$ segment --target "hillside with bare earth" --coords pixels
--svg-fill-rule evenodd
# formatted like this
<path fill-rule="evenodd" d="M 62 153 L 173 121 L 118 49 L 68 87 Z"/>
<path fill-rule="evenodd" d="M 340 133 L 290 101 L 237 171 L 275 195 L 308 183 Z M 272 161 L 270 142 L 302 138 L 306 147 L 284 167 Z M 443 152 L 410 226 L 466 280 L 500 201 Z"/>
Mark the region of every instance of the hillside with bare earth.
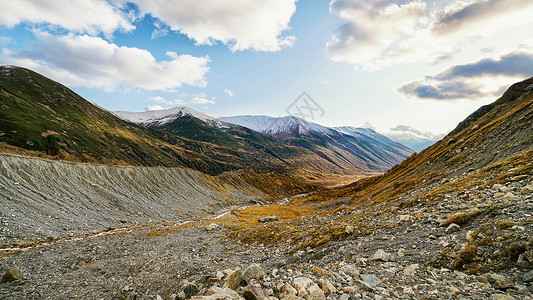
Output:
<path fill-rule="evenodd" d="M 267 191 L 268 183 L 255 183 L 244 173 L 236 173 L 228 187 L 226 179 L 209 179 L 205 187 L 231 197 L 243 187 L 233 188 L 239 181 L 248 193 L 242 196 L 244 206 L 219 211 L 211 210 L 206 215 L 163 222 L 145 222 L 97 232 L 55 238 L 45 241 L 4 245 L 0 272 L 4 274 L 0 288 L 0 297 L 8 299 L 33 298 L 190 299 L 274 300 L 431 299 L 531 299 L 533 282 L 533 78 L 514 85 L 497 101 L 476 111 L 445 138 L 422 152 L 411 156 L 384 174 L 334 188 L 323 188 L 286 198 L 281 194 L 267 203 L 256 200 L 257 190 Z M 25 180 L 24 189 L 40 180 L 16 171 L 22 162 L 9 164 L 14 171 L 9 182 L 13 194 L 19 187 L 11 181 Z M 153 177 L 170 179 L 158 171 L 139 170 Z M 200 200 L 206 195 L 217 198 L 218 193 L 194 191 Z M 69 194 L 46 199 L 51 203 L 61 198 L 69 204 Z M 143 183 L 145 175 L 123 184 Z M 5 221 L 4 229 L 18 226 Z M 96 187 L 91 186 L 85 193 L 94 193 Z M 117 189 L 113 183 L 105 189 Z M 128 198 L 130 191 L 122 191 Z"/>

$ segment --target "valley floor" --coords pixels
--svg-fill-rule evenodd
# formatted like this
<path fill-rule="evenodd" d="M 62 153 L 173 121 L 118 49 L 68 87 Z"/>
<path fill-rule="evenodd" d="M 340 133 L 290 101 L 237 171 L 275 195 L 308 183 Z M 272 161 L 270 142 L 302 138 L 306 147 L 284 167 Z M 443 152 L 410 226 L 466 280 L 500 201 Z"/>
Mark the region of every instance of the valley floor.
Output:
<path fill-rule="evenodd" d="M 0 299 L 172 299 L 197 295 L 207 299 L 275 299 L 342 299 L 530 299 L 533 257 L 511 257 L 513 253 L 503 253 L 512 243 L 530 245 L 532 234 L 533 199 L 530 192 L 532 182 L 530 177 L 511 184 L 453 194 L 445 202 L 435 205 L 420 203 L 389 211 L 377 206 L 364 211 L 346 208 L 334 214 L 320 214 L 316 205 L 299 206 L 284 202 L 283 211 L 294 211 L 299 217 L 264 223 L 257 223 L 257 219 L 271 212 L 281 212 L 278 206 L 262 206 L 233 211 L 219 218 L 178 224 L 168 223 L 146 226 L 136 226 L 110 234 L 97 234 L 78 239 L 60 240 L 24 251 L 5 251 L 0 269 L 2 273 L 17 267 L 24 273 L 17 280 L 0 283 Z M 303 231 L 326 230 L 330 224 L 340 225 L 345 231 L 341 238 L 310 247 L 302 248 L 296 234 L 292 242 L 258 241 L 248 244 L 238 241 L 249 235 L 291 226 Z M 452 215 L 479 209 L 469 220 L 454 226 L 440 226 Z M 464 256 L 470 244 L 477 245 L 472 257 Z M 477 265 L 479 269 L 453 270 Z M 356 216 L 361 224 L 351 223 Z M 241 282 L 237 269 L 243 270 Z M 500 189 L 511 194 L 501 195 Z M 236 289 L 225 289 L 228 284 Z"/>

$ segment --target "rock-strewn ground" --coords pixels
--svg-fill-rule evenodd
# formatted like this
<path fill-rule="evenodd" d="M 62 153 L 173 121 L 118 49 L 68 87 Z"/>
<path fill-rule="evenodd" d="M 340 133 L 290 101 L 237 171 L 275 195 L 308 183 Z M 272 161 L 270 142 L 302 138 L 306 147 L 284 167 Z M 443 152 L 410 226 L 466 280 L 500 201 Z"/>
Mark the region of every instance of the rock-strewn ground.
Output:
<path fill-rule="evenodd" d="M 311 300 L 332 299 L 531 299 L 533 276 L 533 257 L 532 248 L 533 182 L 531 176 L 523 176 L 507 183 L 488 186 L 477 186 L 448 194 L 443 201 L 435 203 L 419 202 L 391 207 L 373 206 L 363 211 L 347 207 L 334 214 L 315 215 L 305 214 L 297 222 L 309 230 L 331 224 L 344 227 L 345 237 L 314 246 L 300 247 L 300 241 L 277 243 L 241 243 L 230 234 L 239 221 L 233 213 L 216 220 L 192 222 L 181 227 L 159 225 L 133 228 L 129 233 L 60 241 L 3 258 L 0 274 L 18 267 L 24 274 L 0 285 L 0 299 L 55 299 L 78 298 L 103 299 L 169 299 L 195 297 L 210 299 L 304 299 Z M 273 218 L 271 222 L 256 224 L 250 228 L 275 229 L 279 222 Z M 365 227 L 358 226 L 353 220 L 364 223 Z M 363 232 L 360 228 L 371 229 Z"/>

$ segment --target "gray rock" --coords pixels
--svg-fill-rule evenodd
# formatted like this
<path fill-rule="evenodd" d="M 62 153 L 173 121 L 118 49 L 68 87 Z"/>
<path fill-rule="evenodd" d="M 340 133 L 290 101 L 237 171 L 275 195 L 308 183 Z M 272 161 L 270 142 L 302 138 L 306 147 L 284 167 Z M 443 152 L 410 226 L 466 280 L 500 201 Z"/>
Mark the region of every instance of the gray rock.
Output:
<path fill-rule="evenodd" d="M 445 233 L 449 234 L 452 233 L 459 231 L 460 227 L 460 226 L 454 223 L 451 224 L 446 228 Z"/>
<path fill-rule="evenodd" d="M 17 280 L 23 279 L 24 277 L 22 271 L 18 268 L 16 267 L 7 271 L 6 271 L 2 278 L 0 282 L 2 283 L 7 282 L 11 282 Z"/>
<path fill-rule="evenodd" d="M 243 297 L 247 300 L 265 300 L 269 297 L 265 293 L 260 286 L 252 285 L 253 286 L 248 286 L 244 289 L 243 293 Z"/>
<path fill-rule="evenodd" d="M 533 270 L 530 271 L 523 275 L 523 280 L 526 282 L 533 282 Z"/>
<path fill-rule="evenodd" d="M 380 249 L 376 251 L 373 257 L 373 260 L 376 260 L 385 261 L 385 262 L 390 260 L 391 256 L 390 254 Z"/>
<path fill-rule="evenodd" d="M 520 255 L 517 261 L 517 263 L 520 267 L 528 269 L 533 269 L 533 255 L 532 253 L 528 251 L 521 254 Z"/>
<path fill-rule="evenodd" d="M 361 278 L 363 282 L 370 284 L 373 288 L 378 287 L 382 285 L 381 281 L 374 275 L 373 274 L 371 275 L 361 275 Z"/>
<path fill-rule="evenodd" d="M 254 279 L 258 280 L 265 275 L 265 274 L 263 270 L 259 265 L 259 264 L 254 263 L 249 266 L 243 271 L 242 276 L 242 278 L 248 285 L 252 279 Z"/>
<path fill-rule="evenodd" d="M 278 216 L 274 215 L 269 215 L 271 216 L 267 216 L 259 219 L 258 222 L 263 223 L 264 223 L 280 220 L 280 218 Z"/>
<path fill-rule="evenodd" d="M 193 284 L 188 284 L 183 290 L 184 293 L 186 298 L 190 298 L 198 294 L 199 290 L 197 286 Z"/>
<path fill-rule="evenodd" d="M 485 275 L 491 284 L 493 288 L 503 290 L 505 290 L 509 288 L 514 288 L 514 286 L 513 282 L 509 279 L 501 275 L 493 273 L 488 273 L 490 274 L 485 274 Z"/>
<path fill-rule="evenodd" d="M 348 275 L 354 279 L 360 278 L 359 277 L 360 273 L 356 268 L 351 265 L 346 265 L 341 268 L 341 271 Z"/>

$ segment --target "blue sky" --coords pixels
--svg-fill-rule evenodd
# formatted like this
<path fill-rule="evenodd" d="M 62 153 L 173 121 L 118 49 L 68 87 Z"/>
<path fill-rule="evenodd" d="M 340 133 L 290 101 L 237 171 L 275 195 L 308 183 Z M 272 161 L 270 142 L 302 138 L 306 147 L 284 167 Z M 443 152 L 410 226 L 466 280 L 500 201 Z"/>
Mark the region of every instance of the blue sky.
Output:
<path fill-rule="evenodd" d="M 350 0 L 321 1 L 311 0 L 162 1 L 119 0 L 51 1 L 22 0 L 0 2 L 0 63 L 27 67 L 63 83 L 84 97 L 109 110 L 141 111 L 185 105 L 201 111 L 221 116 L 247 114 L 286 115 L 285 109 L 305 90 L 326 112 L 314 121 L 326 125 L 372 126 L 381 132 L 393 135 L 411 134 L 431 138 L 447 132 L 477 108 L 496 99 L 509 84 L 533 76 L 533 18 L 533 2 L 529 0 L 428 1 Z"/>

